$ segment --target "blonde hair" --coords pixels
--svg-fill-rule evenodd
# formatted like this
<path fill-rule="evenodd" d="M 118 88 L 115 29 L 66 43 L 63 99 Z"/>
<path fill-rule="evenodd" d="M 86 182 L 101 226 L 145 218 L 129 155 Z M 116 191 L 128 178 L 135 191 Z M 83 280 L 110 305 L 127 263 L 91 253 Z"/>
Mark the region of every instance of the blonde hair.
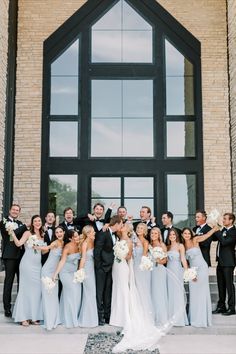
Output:
<path fill-rule="evenodd" d="M 147 225 L 141 222 L 139 223 L 138 224 L 136 228 L 136 231 L 138 227 L 141 226 L 144 228 L 144 235 L 145 239 L 148 233 L 148 229 Z"/>
<path fill-rule="evenodd" d="M 150 232 L 150 236 L 151 238 L 152 230 L 157 230 L 159 235 L 159 242 L 163 242 L 161 231 L 159 227 L 153 227 Z"/>

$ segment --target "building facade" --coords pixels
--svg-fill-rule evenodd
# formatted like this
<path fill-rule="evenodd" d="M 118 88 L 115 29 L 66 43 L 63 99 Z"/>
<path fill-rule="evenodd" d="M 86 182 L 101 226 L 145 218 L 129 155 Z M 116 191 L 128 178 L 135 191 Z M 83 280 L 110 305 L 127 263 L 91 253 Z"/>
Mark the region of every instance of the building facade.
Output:
<path fill-rule="evenodd" d="M 204 208 L 208 211 L 215 207 L 221 212 L 235 210 L 234 199 L 236 184 L 236 167 L 235 163 L 236 141 L 236 5 L 234 0 L 157 0 L 111 0 L 66 0 L 40 1 L 26 0 L 3 0 L 0 9 L 1 36 L 0 99 L 0 196 L 1 207 L 6 212 L 11 201 L 18 201 L 22 206 L 22 218 L 26 219 L 36 213 L 44 213 L 50 208 L 61 214 L 64 207 L 71 205 L 79 212 L 86 212 L 95 201 L 102 200 L 107 206 L 111 202 L 127 205 L 131 213 L 138 217 L 139 206 L 147 204 L 151 206 L 158 218 L 165 209 L 174 211 L 178 225 L 193 224 L 193 215 L 196 208 Z"/>

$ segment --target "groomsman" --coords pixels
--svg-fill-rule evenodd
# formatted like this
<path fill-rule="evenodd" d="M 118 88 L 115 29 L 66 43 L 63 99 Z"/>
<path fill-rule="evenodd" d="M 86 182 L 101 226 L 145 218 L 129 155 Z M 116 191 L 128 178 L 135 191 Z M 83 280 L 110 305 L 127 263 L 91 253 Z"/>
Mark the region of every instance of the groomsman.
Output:
<path fill-rule="evenodd" d="M 149 241 L 150 239 L 150 232 L 152 228 L 156 226 L 159 227 L 159 225 L 157 225 L 155 221 L 157 219 L 153 216 L 151 216 L 151 208 L 147 206 L 142 206 L 140 212 L 140 220 L 137 221 L 133 223 L 134 231 L 136 231 L 137 225 L 140 223 L 145 223 L 147 226 L 148 230 L 148 234 L 147 237 Z"/>
<path fill-rule="evenodd" d="M 2 237 L 2 258 L 4 263 L 5 271 L 5 275 L 3 293 L 3 300 L 5 316 L 10 317 L 12 316 L 11 309 L 11 293 L 15 275 L 17 275 L 17 281 L 19 286 L 19 264 L 24 251 L 22 248 L 16 246 L 14 242 L 10 240 L 10 237 L 6 229 L 3 219 L 0 223 L 0 229 Z M 7 221 L 15 223 L 17 227 L 14 231 L 19 240 L 23 234 L 27 229 L 27 225 L 22 223 L 21 221 L 17 220 L 21 210 L 21 207 L 17 204 L 12 204 L 11 208 L 10 208 L 8 217 L 5 217 Z"/>
<path fill-rule="evenodd" d="M 134 216 L 128 215 L 127 214 L 127 208 L 124 206 L 119 206 L 117 210 L 117 215 L 120 216 L 121 220 L 122 219 L 124 225 L 127 222 L 132 223 L 133 217 Z"/>
<path fill-rule="evenodd" d="M 96 277 L 96 295 L 98 315 L 99 321 L 99 325 L 103 326 L 105 323 L 109 323 L 111 310 L 112 281 L 112 267 L 114 260 L 114 256 L 113 247 L 116 241 L 115 233 L 121 230 L 123 223 L 121 219 L 117 214 L 111 218 L 107 231 L 98 232 L 95 239 L 94 252 L 95 273 Z"/>
<path fill-rule="evenodd" d="M 77 229 L 80 233 L 81 232 L 84 225 L 84 218 L 80 217 L 74 217 L 74 212 L 72 208 L 70 207 L 65 208 L 65 209 L 63 213 L 64 215 L 64 221 L 59 225 L 62 226 L 64 228 L 65 232 L 65 240 L 68 241 L 69 241 L 68 231 L 71 230 Z"/>
<path fill-rule="evenodd" d="M 193 233 L 194 232 L 196 236 L 205 234 L 211 230 L 211 227 L 206 223 L 207 215 L 205 211 L 203 210 L 197 210 L 195 216 L 196 225 L 193 229 Z M 210 252 L 211 243 L 213 240 L 213 235 L 204 241 L 199 243 L 199 244 L 203 257 L 210 268 L 211 265 Z"/>
<path fill-rule="evenodd" d="M 45 218 L 44 233 L 44 242 L 48 245 L 50 245 L 53 240 L 54 232 L 55 228 L 55 224 L 56 216 L 54 212 L 53 211 L 49 211 L 46 216 Z M 43 266 L 47 259 L 48 258 L 49 252 L 42 254 L 42 264 Z"/>
<path fill-rule="evenodd" d="M 109 223 L 111 218 L 111 214 L 114 206 L 113 202 L 107 210 L 104 217 L 103 216 L 105 209 L 104 205 L 98 202 L 98 203 L 95 204 L 93 208 L 93 214 L 88 214 L 87 219 L 85 216 L 85 225 L 92 225 L 96 233 L 103 231 L 103 228 L 107 226 L 106 225 L 108 226 Z"/>
<path fill-rule="evenodd" d="M 167 244 L 168 237 L 169 231 L 173 226 L 178 233 L 180 238 L 181 236 L 181 230 L 173 225 L 173 214 L 169 211 L 167 211 L 162 214 L 162 223 L 164 227 L 162 228 L 161 229 L 162 239 L 165 244 Z"/>
<path fill-rule="evenodd" d="M 216 253 L 216 260 L 218 261 L 217 270 L 217 280 L 218 286 L 219 300 L 215 311 L 213 311 L 213 314 L 221 313 L 226 316 L 233 315 L 235 314 L 235 298 L 234 275 L 234 270 L 236 263 L 235 255 L 236 235 L 236 229 L 234 225 L 235 219 L 235 215 L 232 213 L 225 213 L 223 217 L 223 222 L 224 228 L 220 231 L 217 232 L 213 235 L 218 242 Z M 226 309 L 226 291 L 227 293 L 228 305 L 228 309 Z"/>

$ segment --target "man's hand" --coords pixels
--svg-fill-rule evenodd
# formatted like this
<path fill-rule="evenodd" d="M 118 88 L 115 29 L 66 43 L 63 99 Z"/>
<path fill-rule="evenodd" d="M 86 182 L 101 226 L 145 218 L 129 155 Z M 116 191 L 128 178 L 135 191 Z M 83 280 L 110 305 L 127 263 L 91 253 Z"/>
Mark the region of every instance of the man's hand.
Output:
<path fill-rule="evenodd" d="M 96 219 L 97 218 L 93 215 L 88 213 L 87 215 L 90 220 L 91 221 L 95 221 Z"/>

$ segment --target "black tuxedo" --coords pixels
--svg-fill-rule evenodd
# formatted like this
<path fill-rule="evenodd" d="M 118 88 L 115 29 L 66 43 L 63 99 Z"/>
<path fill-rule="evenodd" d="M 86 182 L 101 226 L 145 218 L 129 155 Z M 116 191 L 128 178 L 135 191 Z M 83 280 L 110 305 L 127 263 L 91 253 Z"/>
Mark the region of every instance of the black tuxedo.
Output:
<path fill-rule="evenodd" d="M 52 243 L 54 235 L 55 227 L 53 226 L 50 228 L 52 231 L 51 239 L 50 237 L 48 229 L 47 228 L 44 234 L 44 242 L 48 245 L 50 245 Z M 44 265 L 49 255 L 49 252 L 48 252 L 44 254 L 42 254 L 42 259 L 41 257 L 42 263 L 42 265 Z"/>
<path fill-rule="evenodd" d="M 218 240 L 216 259 L 218 261 L 217 270 L 217 279 L 219 295 L 218 308 L 225 309 L 226 291 L 228 296 L 228 309 L 235 311 L 235 290 L 233 278 L 233 274 L 236 263 L 235 255 L 236 235 L 236 229 L 234 225 L 233 227 L 228 230 L 223 229 L 222 231 L 219 231 L 214 234 L 214 239 Z"/>
<path fill-rule="evenodd" d="M 111 234 L 109 229 L 104 232 L 102 231 L 97 233 L 95 240 L 94 251 L 95 272 L 96 276 L 96 292 L 97 306 L 99 319 L 102 323 L 103 320 L 109 321 L 111 310 L 111 305 L 112 283 L 112 266 L 114 261 L 113 242 Z"/>
<path fill-rule="evenodd" d="M 84 221 L 83 219 L 85 225 L 89 225 L 93 226 L 94 230 L 95 230 L 96 234 L 103 231 L 101 230 L 103 229 L 98 229 L 98 226 L 96 221 L 99 221 L 97 220 L 91 221 L 88 217 L 84 217 Z M 110 222 L 111 217 L 112 209 L 108 208 L 105 214 L 104 218 L 98 220 L 104 225 Z"/>
<path fill-rule="evenodd" d="M 213 235 L 204 241 L 199 243 L 199 244 L 203 257 L 210 268 L 211 265 L 210 252 L 211 243 L 213 240 Z M 211 230 L 211 227 L 208 225 L 206 224 L 198 231 L 199 226 L 195 226 L 193 229 L 194 234 L 195 233 L 197 232 L 197 235 L 203 235 L 207 233 Z"/>
<path fill-rule="evenodd" d="M 180 238 L 181 238 L 181 230 L 178 228 L 172 225 L 172 227 L 171 228 L 165 227 L 164 227 L 160 229 L 161 231 L 162 238 L 163 242 L 167 245 L 168 238 L 169 232 L 170 229 L 173 228 L 176 230 Z M 168 232 L 166 239 L 165 237 L 165 233 L 166 229 Z"/>
<path fill-rule="evenodd" d="M 65 231 L 65 243 L 69 242 L 70 240 L 69 241 L 68 231 L 71 230 L 75 229 L 78 230 L 79 233 L 81 233 L 82 229 L 85 224 L 85 217 L 75 217 L 71 223 L 69 225 L 65 220 L 58 225 L 61 226 L 62 226 Z"/>
<path fill-rule="evenodd" d="M 17 280 L 19 285 L 19 264 L 24 252 L 24 249 L 16 246 L 14 241 L 10 241 L 10 238 L 4 224 L 2 219 L 0 223 L 0 229 L 2 237 L 2 258 L 4 263 L 5 271 L 4 287 L 3 292 L 3 296 L 4 310 L 7 312 L 11 311 L 11 293 L 15 275 L 17 275 Z M 17 238 L 20 239 L 25 231 L 27 230 L 27 226 L 18 220 L 14 220 L 18 224 L 18 228 L 14 231 Z M 13 221 L 9 217 L 5 219 L 8 221 Z"/>

